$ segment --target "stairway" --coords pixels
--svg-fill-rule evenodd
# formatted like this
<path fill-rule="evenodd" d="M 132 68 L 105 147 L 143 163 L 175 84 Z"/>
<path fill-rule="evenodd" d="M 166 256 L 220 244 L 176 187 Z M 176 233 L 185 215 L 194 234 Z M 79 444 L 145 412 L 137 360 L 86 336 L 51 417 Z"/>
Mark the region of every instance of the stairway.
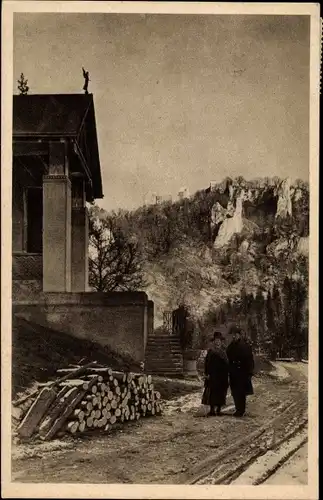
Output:
<path fill-rule="evenodd" d="M 151 334 L 148 338 L 145 355 L 145 372 L 147 373 L 164 376 L 177 377 L 183 377 L 183 359 L 179 339 L 173 335 L 166 332 L 165 333 Z"/>

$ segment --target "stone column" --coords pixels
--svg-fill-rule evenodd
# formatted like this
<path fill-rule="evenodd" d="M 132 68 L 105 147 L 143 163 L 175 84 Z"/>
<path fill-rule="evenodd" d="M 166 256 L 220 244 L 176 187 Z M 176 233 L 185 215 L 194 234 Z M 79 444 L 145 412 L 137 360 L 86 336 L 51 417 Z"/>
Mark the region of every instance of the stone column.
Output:
<path fill-rule="evenodd" d="M 83 177 L 75 175 L 72 179 L 72 257 L 71 288 L 73 292 L 83 292 L 88 290 L 88 214 L 85 205 L 85 185 Z"/>
<path fill-rule="evenodd" d="M 71 292 L 71 185 L 68 175 L 68 164 L 67 143 L 63 141 L 49 143 L 49 173 L 43 177 L 43 290 L 46 292 Z"/>

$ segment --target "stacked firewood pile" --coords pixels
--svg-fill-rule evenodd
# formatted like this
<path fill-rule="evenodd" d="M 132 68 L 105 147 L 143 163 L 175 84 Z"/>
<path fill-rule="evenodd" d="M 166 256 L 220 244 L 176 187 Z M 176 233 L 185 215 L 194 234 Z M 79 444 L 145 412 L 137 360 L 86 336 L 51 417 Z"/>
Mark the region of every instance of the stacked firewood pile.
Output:
<path fill-rule="evenodd" d="M 107 432 L 116 424 L 120 424 L 130 421 L 136 421 L 145 416 L 161 415 L 162 405 L 160 393 L 154 390 L 152 379 L 150 375 L 114 371 L 109 367 L 100 366 L 96 362 L 81 366 L 72 366 L 57 371 L 61 377 L 54 381 L 39 385 L 36 391 L 13 403 L 18 412 L 19 424 L 17 428 L 17 433 L 20 438 L 29 438 L 35 434 L 43 440 L 49 440 L 55 437 L 60 437 L 66 433 L 76 434 L 97 429 Z"/>

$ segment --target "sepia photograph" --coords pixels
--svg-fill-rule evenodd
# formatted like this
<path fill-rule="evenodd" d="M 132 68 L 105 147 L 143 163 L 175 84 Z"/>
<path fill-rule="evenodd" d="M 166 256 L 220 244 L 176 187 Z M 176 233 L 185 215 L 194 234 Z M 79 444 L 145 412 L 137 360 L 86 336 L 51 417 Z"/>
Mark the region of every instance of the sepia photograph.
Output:
<path fill-rule="evenodd" d="M 243 487 L 256 487 L 253 498 L 317 499 L 318 452 L 317 448 L 318 318 L 317 304 L 318 132 L 320 43 L 320 17 L 318 4 L 217 4 L 162 2 L 92 2 L 37 2 L 5 2 L 9 21 L 2 24 L 12 38 L 7 47 L 6 79 L 2 97 L 9 113 L 2 114 L 4 149 L 2 160 L 2 235 L 8 250 L 2 259 L 2 311 L 7 314 L 2 326 L 2 363 L 9 378 L 2 379 L 2 401 L 8 403 L 4 421 L 8 455 L 2 454 L 8 472 L 7 487 L 22 499 L 34 484 L 38 496 L 63 495 L 63 486 L 90 487 L 80 495 L 96 495 L 96 487 L 114 485 L 112 498 L 134 498 L 135 487 L 151 486 L 149 496 L 139 489 L 137 498 L 216 498 L 213 487 L 227 487 L 222 494 L 241 499 Z M 182 487 L 171 492 L 163 494 L 163 486 Z"/>

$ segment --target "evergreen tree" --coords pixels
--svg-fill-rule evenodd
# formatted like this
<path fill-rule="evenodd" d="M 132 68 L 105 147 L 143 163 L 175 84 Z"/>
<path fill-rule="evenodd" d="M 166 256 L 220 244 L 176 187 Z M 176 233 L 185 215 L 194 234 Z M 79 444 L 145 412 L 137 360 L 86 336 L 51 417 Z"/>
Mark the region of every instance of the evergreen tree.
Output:
<path fill-rule="evenodd" d="M 265 321 L 264 307 L 265 303 L 263 294 L 261 289 L 259 288 L 258 288 L 256 296 L 254 300 L 254 304 L 256 317 L 257 333 L 258 343 L 258 347 L 261 348 L 263 347 L 264 335 L 265 325 Z"/>

